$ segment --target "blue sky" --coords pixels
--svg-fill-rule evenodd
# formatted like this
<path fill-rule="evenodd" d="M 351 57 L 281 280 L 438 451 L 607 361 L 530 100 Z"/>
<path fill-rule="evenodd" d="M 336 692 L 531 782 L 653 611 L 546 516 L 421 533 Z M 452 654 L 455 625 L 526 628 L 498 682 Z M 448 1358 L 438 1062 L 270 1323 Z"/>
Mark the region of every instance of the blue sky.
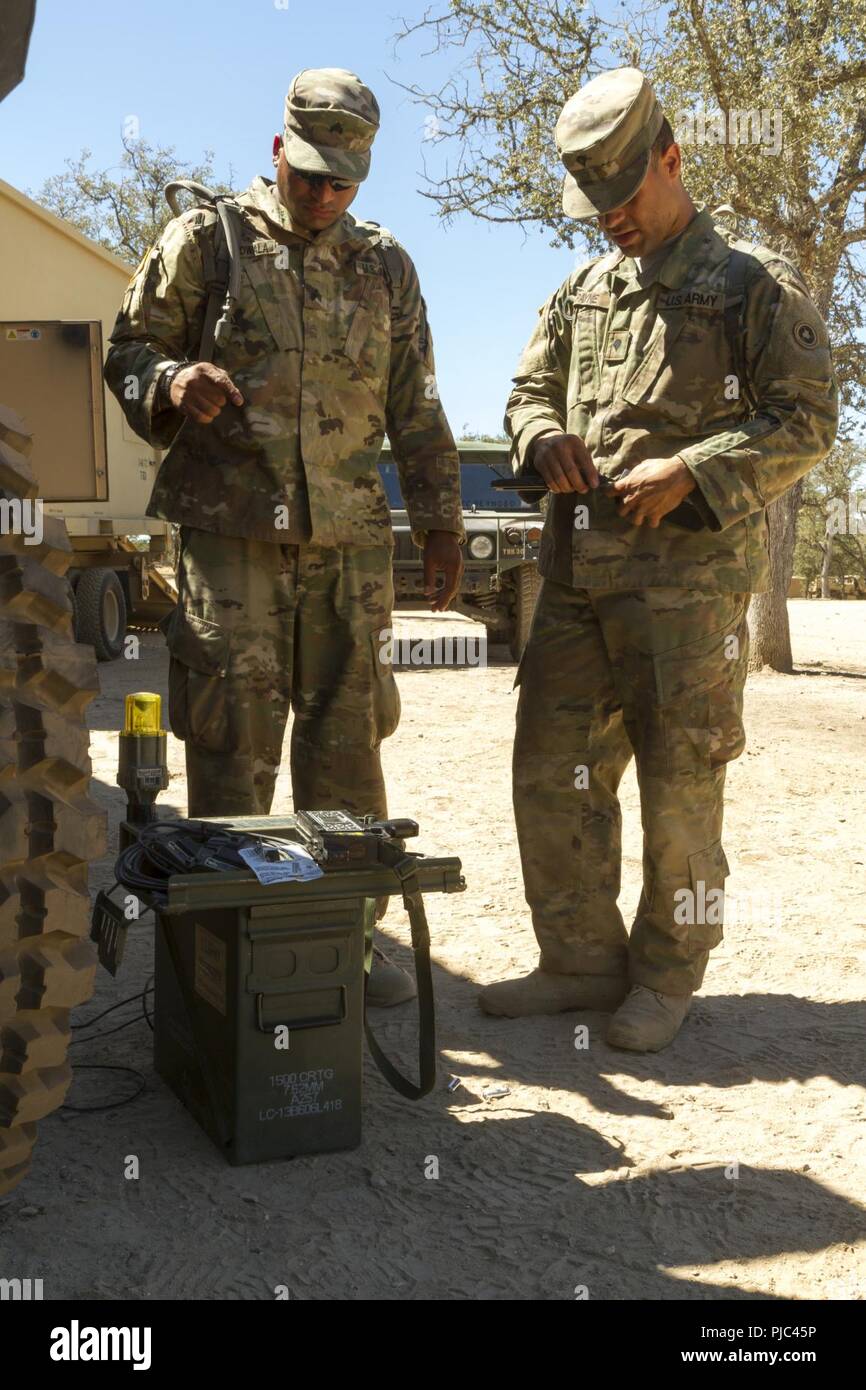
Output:
<path fill-rule="evenodd" d="M 423 164 L 439 157 L 424 140 L 426 114 L 393 81 L 434 88 L 455 68 L 457 54 L 422 56 L 430 41 L 392 42 L 401 20 L 418 20 L 425 6 L 417 0 L 390 0 L 374 5 L 341 0 L 149 0 L 143 7 L 111 0 L 40 0 L 25 80 L 0 107 L 0 177 L 31 192 L 85 146 L 93 151 L 95 167 L 108 167 L 119 160 L 121 127 L 128 116 L 138 117 L 141 136 L 150 142 L 175 145 L 180 158 L 195 160 L 212 148 L 218 176 L 233 169 L 237 186 L 246 186 L 256 173 L 272 175 L 269 153 L 273 135 L 280 127 L 285 92 L 293 75 L 304 66 L 343 66 L 357 71 L 375 92 L 382 110 L 382 127 L 375 143 L 372 171 L 353 206 L 353 213 L 388 226 L 407 247 L 418 267 L 433 329 L 440 391 L 453 428 L 498 432 L 515 362 L 533 324 L 536 309 L 574 266 L 575 253 L 549 246 L 550 234 L 485 224 L 465 216 L 444 227 L 421 192 Z"/>

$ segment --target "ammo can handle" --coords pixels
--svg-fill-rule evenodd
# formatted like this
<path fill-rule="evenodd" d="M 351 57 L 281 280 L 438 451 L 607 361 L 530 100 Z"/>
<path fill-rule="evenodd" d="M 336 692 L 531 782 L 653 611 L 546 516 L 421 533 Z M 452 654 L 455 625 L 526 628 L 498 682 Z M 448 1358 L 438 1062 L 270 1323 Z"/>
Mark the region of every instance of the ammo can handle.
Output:
<path fill-rule="evenodd" d="M 267 994 L 261 992 L 256 994 L 256 1021 L 258 1030 L 266 1034 L 273 1034 L 278 1026 L 284 1026 L 290 1030 L 334 1025 L 345 1020 L 346 1016 L 346 991 L 345 986 L 339 986 L 339 1012 L 292 1020 L 287 1019 L 275 1020 L 270 1028 L 264 1025 L 264 1000 L 268 998 Z"/>

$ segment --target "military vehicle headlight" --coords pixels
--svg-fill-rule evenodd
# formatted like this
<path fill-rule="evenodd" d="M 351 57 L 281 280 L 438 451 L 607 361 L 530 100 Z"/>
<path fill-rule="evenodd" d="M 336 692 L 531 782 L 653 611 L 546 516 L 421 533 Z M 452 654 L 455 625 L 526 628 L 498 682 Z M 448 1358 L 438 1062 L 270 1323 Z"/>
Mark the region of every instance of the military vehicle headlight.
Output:
<path fill-rule="evenodd" d="M 493 555 L 495 547 L 493 539 L 488 535 L 481 534 L 473 537 L 468 545 L 468 549 L 471 556 L 476 559 L 483 560 L 488 559 Z"/>

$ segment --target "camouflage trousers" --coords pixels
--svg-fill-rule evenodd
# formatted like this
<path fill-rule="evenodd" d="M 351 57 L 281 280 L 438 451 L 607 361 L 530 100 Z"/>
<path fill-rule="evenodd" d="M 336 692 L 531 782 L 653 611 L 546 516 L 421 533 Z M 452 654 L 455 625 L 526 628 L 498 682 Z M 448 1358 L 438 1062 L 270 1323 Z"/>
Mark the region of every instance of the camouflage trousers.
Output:
<path fill-rule="evenodd" d="M 726 764 L 743 751 L 742 696 L 747 664 L 747 595 L 664 588 L 624 591 L 578 589 L 545 579 L 515 684 L 520 685 L 513 767 L 514 806 L 526 894 L 544 968 L 557 973 L 626 974 L 631 983 L 678 996 L 699 988 L 711 949 L 722 939 L 723 894 L 728 868 L 721 841 Z M 643 828 L 643 890 L 629 935 L 618 907 L 621 860 L 621 813 L 616 790 L 633 754 L 636 760 Z"/>
<path fill-rule="evenodd" d="M 379 746 L 399 724 L 400 702 L 393 671 L 381 658 L 380 630 L 389 626 L 394 598 L 390 547 L 281 545 L 182 527 L 178 573 L 179 603 L 166 628 L 170 654 L 169 715 L 172 732 L 185 741 L 189 816 L 269 814 L 289 710 L 294 714 L 289 752 L 293 799 L 296 809 L 343 809 L 356 814 L 388 815 Z"/>

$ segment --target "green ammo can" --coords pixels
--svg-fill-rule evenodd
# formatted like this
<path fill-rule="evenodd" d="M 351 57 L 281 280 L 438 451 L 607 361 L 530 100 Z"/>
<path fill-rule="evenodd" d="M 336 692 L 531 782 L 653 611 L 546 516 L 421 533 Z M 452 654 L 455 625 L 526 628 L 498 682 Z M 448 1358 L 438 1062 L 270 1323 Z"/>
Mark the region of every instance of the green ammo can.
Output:
<path fill-rule="evenodd" d="M 168 906 L 156 914 L 154 1041 L 155 1068 L 233 1165 L 358 1146 L 361 1138 L 365 939 L 372 931 L 374 898 L 402 892 L 399 875 L 385 863 L 335 870 L 309 881 L 261 884 L 251 871 L 180 874 L 169 879 Z M 415 857 L 420 890 L 454 892 L 464 888 L 459 859 Z M 214 820 L 214 826 L 300 840 L 291 815 Z"/>

